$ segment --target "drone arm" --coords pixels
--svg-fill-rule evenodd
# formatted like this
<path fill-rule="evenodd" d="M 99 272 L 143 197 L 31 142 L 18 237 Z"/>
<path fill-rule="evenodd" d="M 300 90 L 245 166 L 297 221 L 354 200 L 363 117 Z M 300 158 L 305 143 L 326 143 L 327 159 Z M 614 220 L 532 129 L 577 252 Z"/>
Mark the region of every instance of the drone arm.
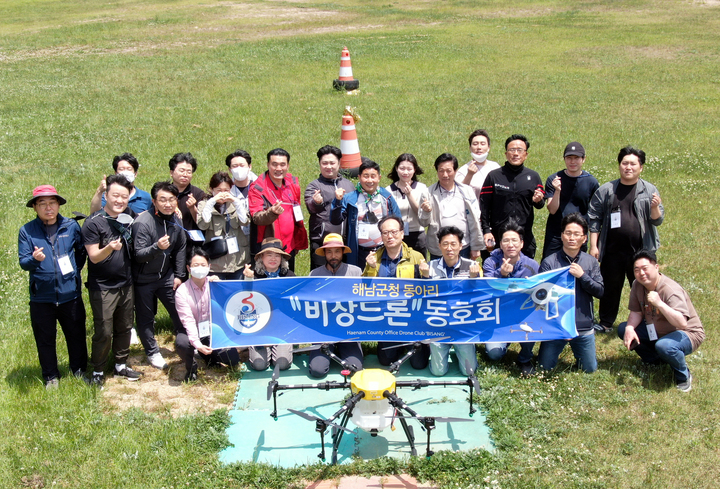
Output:
<path fill-rule="evenodd" d="M 347 411 L 351 411 L 359 401 L 365 396 L 365 392 L 359 391 L 358 393 L 350 397 L 337 412 L 327 419 L 328 422 L 332 422 L 340 416 Z"/>
<path fill-rule="evenodd" d="M 418 414 L 407 405 L 401 398 L 394 394 L 386 390 L 383 394 L 384 397 L 387 398 L 392 406 L 399 410 L 403 410 L 409 414 L 414 417 L 418 417 Z"/>

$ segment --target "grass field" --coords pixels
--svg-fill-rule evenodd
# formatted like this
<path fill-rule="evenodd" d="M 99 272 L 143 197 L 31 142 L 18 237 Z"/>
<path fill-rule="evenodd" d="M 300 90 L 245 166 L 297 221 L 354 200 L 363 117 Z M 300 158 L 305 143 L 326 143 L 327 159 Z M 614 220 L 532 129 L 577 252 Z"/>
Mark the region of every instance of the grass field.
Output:
<path fill-rule="evenodd" d="M 720 403 L 718 319 L 720 196 L 712 183 L 720 152 L 714 145 L 720 134 L 720 1 L 386 0 L 287 1 L 117 0 L 113 2 L 30 0 L 0 0 L 0 299 L 4 310 L 0 318 L 0 468 L 0 487 L 301 487 L 302 481 L 344 473 L 381 474 L 405 471 L 444 487 L 716 487 L 720 478 Z M 144 189 L 169 175 L 167 160 L 175 152 L 192 151 L 201 165 L 192 182 L 205 188 L 212 173 L 224 167 L 224 156 L 239 147 L 248 150 L 261 171 L 266 151 L 279 146 L 291 152 L 291 171 L 305 184 L 317 177 L 317 148 L 338 142 L 344 105 L 354 105 L 364 119 L 357 126 L 361 151 L 388 171 L 398 153 L 412 152 L 426 171 L 423 181 L 432 183 L 434 157 L 447 150 L 468 161 L 467 134 L 485 127 L 493 138 L 490 159 L 502 161 L 502 141 L 512 133 L 523 133 L 532 141 L 527 164 L 545 177 L 561 168 L 564 144 L 577 139 L 588 149 L 586 167 L 601 183 L 617 178 L 617 149 L 631 143 L 649 154 L 642 177 L 659 187 L 666 210 L 659 255 L 664 272 L 688 289 L 709 337 L 689 361 L 695 382 L 689 395 L 675 391 L 669 368 L 645 368 L 612 336 L 598 336 L 599 371 L 591 376 L 569 371 L 573 358 L 567 351 L 555 373 L 521 380 L 510 359 L 500 365 L 481 365 L 482 402 L 495 436 L 498 453 L 445 453 L 406 462 L 384 459 L 337 468 L 319 465 L 287 471 L 254 464 L 220 466 L 216 455 L 225 444 L 226 412 L 178 417 L 139 409 L 117 410 L 78 381 L 63 381 L 57 393 L 44 390 L 27 312 L 27 275 L 17 264 L 17 230 L 35 215 L 24 206 L 34 186 L 52 182 L 69 202 L 61 211 L 88 211 L 91 196 L 115 154 L 130 150 L 142 163 L 137 185 Z M 332 90 L 343 45 L 349 47 L 360 92 L 350 96 Z M 536 216 L 535 233 L 542 243 L 545 210 Z M 306 274 L 308 255 L 303 254 L 298 271 Z M 60 346 L 61 368 L 67 369 L 67 354 Z"/>

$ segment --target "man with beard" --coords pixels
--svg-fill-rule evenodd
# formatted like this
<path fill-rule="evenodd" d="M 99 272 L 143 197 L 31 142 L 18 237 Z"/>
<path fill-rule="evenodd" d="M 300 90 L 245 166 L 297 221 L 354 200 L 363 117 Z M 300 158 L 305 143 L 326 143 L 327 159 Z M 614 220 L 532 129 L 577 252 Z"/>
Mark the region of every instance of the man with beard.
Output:
<path fill-rule="evenodd" d="M 339 234 L 331 233 L 326 236 L 321 247 L 314 251 L 317 255 L 324 258 L 326 262 L 324 266 L 315 269 L 310 272 L 310 277 L 359 277 L 363 275 L 359 267 L 342 262 L 343 254 L 351 252 L 349 248 L 344 245 L 342 238 Z M 360 342 L 343 342 L 331 346 L 332 351 L 341 358 L 361 369 L 363 364 L 363 354 Z M 331 358 L 318 349 L 310 352 L 309 357 L 309 372 L 312 377 L 322 378 L 329 372 Z"/>

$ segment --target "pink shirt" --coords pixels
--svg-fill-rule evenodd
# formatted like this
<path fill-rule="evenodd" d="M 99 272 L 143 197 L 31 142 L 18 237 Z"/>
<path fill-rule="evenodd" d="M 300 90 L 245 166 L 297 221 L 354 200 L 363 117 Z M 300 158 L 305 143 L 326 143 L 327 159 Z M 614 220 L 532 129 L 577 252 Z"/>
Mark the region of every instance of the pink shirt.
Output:
<path fill-rule="evenodd" d="M 200 340 L 198 330 L 198 323 L 202 321 L 210 321 L 210 295 L 207 277 L 201 290 L 191 278 L 183 283 L 176 289 L 175 296 L 176 309 L 182 323 L 186 331 L 190 344 L 197 348 L 204 346 Z"/>

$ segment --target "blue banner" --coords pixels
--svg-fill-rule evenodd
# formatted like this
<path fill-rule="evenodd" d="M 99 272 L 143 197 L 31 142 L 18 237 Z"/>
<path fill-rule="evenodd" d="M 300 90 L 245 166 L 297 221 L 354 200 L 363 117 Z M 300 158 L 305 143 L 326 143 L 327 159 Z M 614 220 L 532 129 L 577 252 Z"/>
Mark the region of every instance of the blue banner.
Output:
<path fill-rule="evenodd" d="M 343 277 L 314 278 L 310 277 L 275 278 L 249 281 L 218 281 L 210 283 L 211 303 L 211 348 L 281 344 L 320 343 L 354 340 L 361 341 L 396 341 L 405 342 L 445 337 L 447 343 L 519 342 L 574 338 L 577 334 L 575 324 L 575 279 L 568 273 L 569 267 L 521 279 L 495 279 L 489 278 L 432 280 Z"/>

